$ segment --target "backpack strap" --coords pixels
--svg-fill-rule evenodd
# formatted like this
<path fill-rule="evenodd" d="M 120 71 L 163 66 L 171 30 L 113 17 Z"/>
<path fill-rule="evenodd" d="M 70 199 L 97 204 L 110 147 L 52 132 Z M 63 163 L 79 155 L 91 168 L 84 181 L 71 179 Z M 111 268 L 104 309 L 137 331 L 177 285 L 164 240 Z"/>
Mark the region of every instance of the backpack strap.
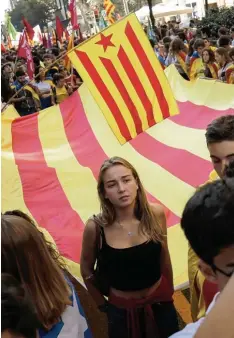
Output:
<path fill-rule="evenodd" d="M 98 223 L 96 217 L 97 219 L 96 215 L 93 215 L 92 219 L 95 223 L 96 233 L 96 242 L 97 256 L 97 258 L 102 247 L 104 242 L 105 242 L 105 237 L 103 229 Z"/>

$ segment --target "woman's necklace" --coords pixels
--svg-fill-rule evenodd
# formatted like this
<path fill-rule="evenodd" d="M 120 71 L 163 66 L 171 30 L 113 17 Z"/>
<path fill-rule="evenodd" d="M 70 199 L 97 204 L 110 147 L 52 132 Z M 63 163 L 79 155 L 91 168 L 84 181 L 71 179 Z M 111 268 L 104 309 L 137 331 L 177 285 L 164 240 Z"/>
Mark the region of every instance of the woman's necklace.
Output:
<path fill-rule="evenodd" d="M 137 233 L 131 231 L 127 231 L 128 236 L 132 237 L 133 236 Z M 120 221 L 117 221 L 117 222 L 122 229 L 125 230 L 126 230 L 124 226 L 122 225 Z"/>

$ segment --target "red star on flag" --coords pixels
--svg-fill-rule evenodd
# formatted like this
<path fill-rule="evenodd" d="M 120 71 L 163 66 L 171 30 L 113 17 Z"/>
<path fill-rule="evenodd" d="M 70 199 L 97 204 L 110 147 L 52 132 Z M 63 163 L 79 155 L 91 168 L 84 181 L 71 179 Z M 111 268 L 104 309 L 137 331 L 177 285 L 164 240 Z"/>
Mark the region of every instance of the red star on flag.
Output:
<path fill-rule="evenodd" d="M 105 34 L 101 33 L 100 32 L 101 38 L 97 43 L 96 41 L 96 44 L 102 45 L 104 50 L 104 53 L 107 49 L 107 48 L 112 46 L 115 47 L 115 46 L 111 41 L 111 37 L 112 39 L 113 34 L 107 35 L 109 36 L 105 36 L 103 35 Z"/>

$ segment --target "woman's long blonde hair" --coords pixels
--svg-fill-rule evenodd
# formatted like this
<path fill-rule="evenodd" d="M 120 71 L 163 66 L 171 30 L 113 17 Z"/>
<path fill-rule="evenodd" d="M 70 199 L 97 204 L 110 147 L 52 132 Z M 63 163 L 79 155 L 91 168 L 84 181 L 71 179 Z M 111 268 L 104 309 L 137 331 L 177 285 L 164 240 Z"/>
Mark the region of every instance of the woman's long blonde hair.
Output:
<path fill-rule="evenodd" d="M 37 228 L 28 216 L 19 211 L 13 211 L 2 215 L 1 236 L 2 247 L 1 254 L 1 264 L 2 272 L 10 274 L 18 280 L 25 288 L 32 299 L 39 320 L 42 326 L 46 329 L 51 328 L 55 323 L 59 321 L 62 314 L 65 310 L 67 306 L 71 304 L 70 298 L 71 292 L 64 276 L 65 270 L 65 266 L 62 262 L 60 256 L 53 246 L 45 240 L 44 236 Z"/>
<path fill-rule="evenodd" d="M 101 208 L 101 213 L 95 217 L 95 221 L 101 226 L 105 226 L 112 225 L 116 219 L 116 215 L 115 208 L 109 200 L 105 198 L 105 193 L 104 182 L 103 178 L 106 170 L 116 165 L 121 165 L 128 169 L 130 169 L 135 180 L 138 186 L 137 195 L 135 205 L 135 214 L 136 218 L 140 221 L 140 231 L 150 239 L 156 242 L 160 241 L 161 243 L 163 236 L 163 232 L 158 220 L 158 218 L 152 210 L 146 196 L 146 194 L 138 174 L 136 170 L 129 162 L 124 159 L 120 157 L 112 157 L 104 162 L 100 169 L 98 180 L 98 192 Z"/>

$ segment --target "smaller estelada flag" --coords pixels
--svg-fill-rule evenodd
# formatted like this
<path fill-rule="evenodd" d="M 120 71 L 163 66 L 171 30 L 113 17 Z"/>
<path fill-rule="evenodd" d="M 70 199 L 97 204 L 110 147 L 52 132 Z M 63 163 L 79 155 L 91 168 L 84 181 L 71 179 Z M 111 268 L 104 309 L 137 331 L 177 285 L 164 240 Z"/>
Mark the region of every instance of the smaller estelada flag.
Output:
<path fill-rule="evenodd" d="M 6 53 L 6 49 L 3 43 L 1 43 L 1 51 L 2 53 Z"/>
<path fill-rule="evenodd" d="M 18 54 L 17 52 L 18 57 L 21 57 L 27 60 L 27 72 L 30 79 L 30 80 L 33 79 L 34 71 L 34 64 L 30 46 L 28 40 L 26 30 L 25 28 L 20 38 L 18 50 Z"/>
<path fill-rule="evenodd" d="M 76 7 L 76 0 L 71 0 L 71 1 L 68 8 L 70 12 L 71 18 L 71 23 L 73 30 L 77 30 L 79 27 L 77 14 Z"/>
<path fill-rule="evenodd" d="M 70 35 L 69 42 L 67 48 L 67 52 L 71 51 L 74 46 L 74 32 L 72 32 L 71 37 Z M 71 62 L 68 56 L 66 55 L 64 59 L 65 63 L 65 67 L 70 73 L 71 69 Z"/>
<path fill-rule="evenodd" d="M 121 144 L 123 144 L 154 125 L 159 122 L 171 116 L 179 113 L 178 107 L 169 83 L 149 41 L 134 13 L 130 15 L 110 26 L 100 33 L 76 47 L 72 51 L 68 52 L 68 56 L 92 94 L 104 115 L 109 125 Z"/>
<path fill-rule="evenodd" d="M 57 15 L 56 18 L 56 29 L 57 37 L 60 42 L 62 42 L 64 32 L 64 28 L 60 19 Z"/>
<path fill-rule="evenodd" d="M 115 10 L 115 6 L 112 2 L 111 0 L 104 0 L 103 5 L 106 12 L 106 17 L 107 15 L 108 20 L 110 23 L 114 23 L 115 21 L 113 17 L 113 14 Z"/>
<path fill-rule="evenodd" d="M 33 39 L 35 33 L 34 30 L 27 20 L 24 18 L 23 17 L 22 21 L 27 33 L 30 40 L 34 40 Z"/>

